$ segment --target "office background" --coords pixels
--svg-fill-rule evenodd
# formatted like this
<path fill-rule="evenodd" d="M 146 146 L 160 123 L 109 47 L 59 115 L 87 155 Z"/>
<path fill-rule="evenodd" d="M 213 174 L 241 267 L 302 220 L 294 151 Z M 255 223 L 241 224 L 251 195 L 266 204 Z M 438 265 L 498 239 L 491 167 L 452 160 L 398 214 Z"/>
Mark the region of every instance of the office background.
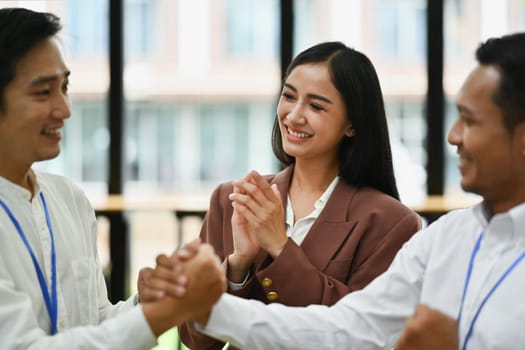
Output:
<path fill-rule="evenodd" d="M 454 96 L 465 76 L 474 65 L 473 51 L 479 42 L 490 36 L 525 29 L 525 0 L 430 0 L 393 0 L 37 0 L 23 1 L 1 0 L 1 6 L 25 6 L 57 13 L 64 21 L 63 37 L 67 58 L 73 72 L 71 88 L 73 118 L 67 123 L 62 155 L 55 160 L 42 165 L 45 169 L 63 174 L 79 182 L 92 196 L 112 192 L 109 175 L 113 168 L 121 168 L 117 192 L 129 194 L 180 192 L 206 193 L 219 182 L 242 176 L 251 168 L 266 173 L 276 171 L 279 167 L 270 150 L 270 134 L 281 77 L 281 54 L 292 55 L 319 41 L 339 40 L 367 54 L 378 70 L 385 98 L 392 140 L 408 161 L 421 167 L 426 174 L 427 164 L 441 156 L 426 145 L 434 131 L 427 122 L 428 47 L 439 47 L 440 31 L 443 43 L 443 89 L 445 100 L 441 121 L 444 132 L 440 141 L 444 159 L 442 181 L 438 171 L 429 172 L 429 183 L 438 178 L 433 194 L 459 192 L 454 150 L 446 145 L 446 130 L 455 116 Z M 122 79 L 124 104 L 121 115 L 122 161 L 110 162 L 110 139 L 109 121 L 117 116 L 110 114 L 108 97 L 111 70 L 119 70 L 114 66 L 110 67 L 110 17 L 110 6 L 122 9 Z M 407 202 L 426 193 L 427 188 L 410 187 L 401 191 Z M 440 19 L 441 10 L 442 25 L 427 31 L 427 19 Z M 281 24 L 282 8 L 292 19 Z M 414 174 L 407 172 L 397 174 L 400 182 Z M 283 49 L 280 44 L 284 40 L 293 47 Z M 438 40 L 427 41 L 429 34 Z"/>

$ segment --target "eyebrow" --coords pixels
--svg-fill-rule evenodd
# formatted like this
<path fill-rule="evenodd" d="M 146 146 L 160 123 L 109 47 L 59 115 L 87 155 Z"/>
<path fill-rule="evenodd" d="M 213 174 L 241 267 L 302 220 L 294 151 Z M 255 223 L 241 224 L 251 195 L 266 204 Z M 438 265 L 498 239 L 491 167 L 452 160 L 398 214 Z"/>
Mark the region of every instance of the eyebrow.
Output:
<path fill-rule="evenodd" d="M 463 113 L 472 114 L 473 112 L 472 110 L 463 105 L 458 104 L 456 105 L 458 112 Z"/>
<path fill-rule="evenodd" d="M 308 97 L 313 99 L 317 99 L 325 102 L 331 104 L 333 104 L 333 102 L 329 99 L 321 95 L 313 94 L 307 94 Z M 292 85 L 288 83 L 284 83 L 284 87 L 286 87 L 292 90 L 297 93 L 297 88 L 296 88 Z"/>
<path fill-rule="evenodd" d="M 68 69 L 61 74 L 45 75 L 43 75 L 38 77 L 31 81 L 30 86 L 33 87 L 43 85 L 58 80 L 61 76 L 67 79 L 70 75 L 71 73 Z"/>

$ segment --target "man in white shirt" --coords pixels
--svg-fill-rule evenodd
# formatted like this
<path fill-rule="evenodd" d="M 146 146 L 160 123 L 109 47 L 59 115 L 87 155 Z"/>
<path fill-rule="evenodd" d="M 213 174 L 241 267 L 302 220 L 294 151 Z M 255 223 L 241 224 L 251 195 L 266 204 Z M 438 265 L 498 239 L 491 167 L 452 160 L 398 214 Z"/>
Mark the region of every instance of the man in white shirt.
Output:
<path fill-rule="evenodd" d="M 463 190 L 481 195 L 483 202 L 471 208 L 450 212 L 408 241 L 399 252 L 388 270 L 361 291 L 349 294 L 332 307 L 316 305 L 305 307 L 288 307 L 275 303 L 269 305 L 224 294 L 205 317 L 201 317 L 203 332 L 239 347 L 250 349 L 388 349 L 395 347 L 400 349 L 525 349 L 525 305 L 522 294 L 525 286 L 525 32 L 488 40 L 475 51 L 478 64 L 466 80 L 457 98 L 458 117 L 448 135 L 449 143 L 456 146 L 460 161 L 461 183 Z M 263 188 L 268 185 L 261 181 L 256 184 Z"/>
<path fill-rule="evenodd" d="M 193 315 L 201 314 L 211 307 L 213 294 L 217 299 L 224 289 L 225 279 L 221 264 L 209 245 L 194 248 L 193 258 L 182 266 L 196 290 L 180 299 L 164 298 L 156 301 L 149 297 L 137 306 L 133 299 L 113 305 L 109 302 L 96 248 L 96 224 L 94 211 L 83 193 L 70 181 L 62 177 L 32 170 L 32 163 L 57 157 L 60 150 L 61 130 L 70 115 L 69 98 L 67 92 L 70 72 L 64 62 L 55 37 L 61 27 L 58 18 L 52 14 L 35 12 L 20 8 L 0 9 L 0 349 L 148 349 L 155 345 L 157 336 Z M 204 294 L 209 302 L 199 302 Z"/>

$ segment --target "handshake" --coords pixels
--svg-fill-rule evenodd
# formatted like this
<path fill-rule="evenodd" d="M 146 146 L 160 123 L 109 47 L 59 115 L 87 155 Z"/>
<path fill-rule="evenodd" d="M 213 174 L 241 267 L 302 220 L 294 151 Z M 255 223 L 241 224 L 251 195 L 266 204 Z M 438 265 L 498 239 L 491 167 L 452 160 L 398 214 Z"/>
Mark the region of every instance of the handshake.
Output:
<path fill-rule="evenodd" d="M 146 319 L 152 331 L 157 337 L 168 329 L 188 321 L 196 321 L 203 324 L 207 323 L 212 307 L 219 298 L 226 290 L 226 278 L 224 269 L 212 246 L 196 240 L 175 251 L 171 256 L 161 255 L 157 256 L 155 268 L 144 268 L 140 271 L 138 279 L 138 295 Z"/>

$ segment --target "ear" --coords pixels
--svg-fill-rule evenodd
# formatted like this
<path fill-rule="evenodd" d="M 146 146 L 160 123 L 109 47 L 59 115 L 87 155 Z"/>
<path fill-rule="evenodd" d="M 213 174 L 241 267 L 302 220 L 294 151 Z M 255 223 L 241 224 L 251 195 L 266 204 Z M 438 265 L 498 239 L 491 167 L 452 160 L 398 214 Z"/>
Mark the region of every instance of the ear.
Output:
<path fill-rule="evenodd" d="M 355 134 L 355 130 L 351 125 L 345 133 L 345 136 L 349 138 L 353 137 Z"/>

